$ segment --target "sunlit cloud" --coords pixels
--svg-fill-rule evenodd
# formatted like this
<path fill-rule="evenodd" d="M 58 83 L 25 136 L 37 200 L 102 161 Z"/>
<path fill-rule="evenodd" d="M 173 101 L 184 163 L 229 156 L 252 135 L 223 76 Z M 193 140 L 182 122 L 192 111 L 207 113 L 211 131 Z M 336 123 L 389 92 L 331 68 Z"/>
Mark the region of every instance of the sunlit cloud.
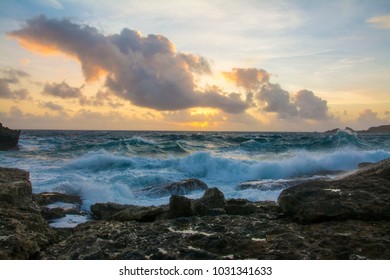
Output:
<path fill-rule="evenodd" d="M 368 19 L 367 22 L 372 25 L 376 28 L 383 29 L 390 29 L 390 14 L 388 14 L 386 15 L 374 17 Z"/>
<path fill-rule="evenodd" d="M 253 103 L 257 105 L 263 111 L 277 114 L 280 119 L 284 119 L 294 117 L 312 120 L 324 120 L 330 117 L 328 110 L 327 101 L 317 96 L 311 91 L 304 89 L 292 95 L 278 84 L 271 83 L 269 80 L 271 75 L 262 69 L 248 68 L 249 69 L 239 68 L 235 68 L 230 72 L 224 72 L 223 74 L 229 81 L 234 82 L 237 86 L 242 87 L 249 92 L 255 92 Z"/>
<path fill-rule="evenodd" d="M 20 41 L 23 47 L 29 48 L 31 43 L 34 49 L 36 45 L 47 46 L 49 50 L 56 50 L 76 58 L 80 61 L 84 76 L 86 80 L 92 80 L 101 75 L 102 70 L 107 73 L 105 87 L 118 96 L 131 101 L 134 105 L 161 110 L 177 110 L 195 107 L 206 107 L 217 108 L 232 113 L 239 113 L 244 111 L 249 107 L 245 100 L 241 100 L 238 95 L 215 91 L 198 89 L 194 79 L 194 74 L 210 74 L 210 69 L 207 60 L 197 55 L 176 52 L 174 44 L 162 35 L 149 35 L 145 37 L 138 32 L 124 28 L 120 34 L 106 36 L 100 33 L 96 28 L 86 25 L 81 25 L 74 23 L 67 19 L 47 19 L 44 15 L 27 20 L 25 27 L 7 34 L 11 37 Z"/>
<path fill-rule="evenodd" d="M 242 87 L 249 90 L 254 90 L 260 87 L 262 83 L 268 82 L 270 78 L 270 74 L 266 72 L 266 71 L 262 69 L 250 68 L 233 68 L 231 72 L 224 72 L 222 73 L 226 79 L 234 83 L 239 87 Z"/>
<path fill-rule="evenodd" d="M 64 111 L 72 116 L 82 108 L 88 117 L 96 113 L 102 116 L 111 110 L 130 118 L 123 118 L 130 123 L 144 118 L 155 122 L 154 129 L 164 123 L 182 129 L 189 127 L 204 129 L 296 129 L 337 124 L 336 116 L 347 120 L 334 112 L 345 108 L 346 104 L 361 103 L 370 98 L 387 102 L 383 97 L 384 89 L 371 95 L 366 93 L 373 89 L 368 86 L 360 87 L 364 94 L 357 95 L 351 86 L 340 89 L 340 84 L 345 84 L 345 79 L 330 80 L 331 74 L 354 78 L 359 67 L 366 80 L 373 80 L 365 74 L 386 76 L 387 67 L 381 65 L 382 72 L 370 68 L 374 64 L 381 64 L 375 53 L 340 53 L 339 49 L 352 49 L 344 44 L 347 39 L 340 43 L 322 44 L 326 39 L 317 34 L 314 42 L 306 26 L 311 18 L 302 18 L 298 8 L 285 15 L 290 21 L 284 21 L 282 10 L 277 4 L 274 9 L 268 9 L 261 18 L 245 17 L 243 26 L 239 26 L 237 18 L 209 27 L 214 31 L 223 26 L 230 32 L 221 34 L 209 30 L 187 35 L 188 44 L 178 34 L 181 29 L 154 29 L 150 26 L 146 27 L 132 20 L 127 23 L 151 33 L 157 30 L 163 34 L 144 35 L 137 31 L 126 28 L 121 30 L 117 28 L 126 23 L 123 18 L 112 24 L 86 19 L 91 25 L 77 23 L 78 14 L 73 18 L 49 18 L 42 16 L 29 19 L 19 28 L 11 27 L 8 36 L 16 41 L 24 48 L 49 57 L 39 58 L 35 53 L 22 52 L 16 59 L 22 69 L 37 69 L 39 59 L 44 59 L 46 69 L 50 69 L 63 57 L 50 57 L 64 55 L 67 61 L 74 60 L 80 64 L 71 62 L 74 71 L 60 67 L 51 75 L 50 70 L 40 76 L 34 73 L 29 82 L 17 84 L 1 81 L 0 98 L 6 99 L 8 108 L 31 95 L 35 101 L 33 110 L 25 104 L 19 108 L 27 112 L 42 113 L 44 109 L 51 115 Z M 371 25 L 377 28 L 387 28 L 385 16 L 372 18 L 359 24 L 369 30 Z M 212 9 L 221 20 L 225 20 L 226 13 L 233 15 L 239 11 Z M 266 4 L 243 5 L 241 12 L 253 8 L 253 16 Z M 349 108 L 349 121 L 354 122 L 358 111 L 369 106 Z M 339 38 L 340 33 L 328 30 L 325 26 L 321 31 L 325 37 Z M 138 3 L 143 7 L 156 11 L 156 7 L 149 3 Z M 195 21 L 203 10 L 189 11 Z M 354 33 L 356 46 L 362 43 L 360 33 Z M 215 4 L 203 3 L 195 7 L 215 7 Z M 187 15 L 171 15 L 176 19 L 188 19 Z M 380 113 L 384 110 L 370 104 L 374 110 Z M 166 34 L 175 39 L 175 43 L 168 38 Z M 370 30 L 383 34 L 383 30 L 374 30 Z M 289 33 L 299 32 L 299 37 Z M 230 2 L 236 8 L 241 5 Z M 380 114 L 375 120 L 380 121 Z M 153 13 L 153 20 L 157 20 Z"/>

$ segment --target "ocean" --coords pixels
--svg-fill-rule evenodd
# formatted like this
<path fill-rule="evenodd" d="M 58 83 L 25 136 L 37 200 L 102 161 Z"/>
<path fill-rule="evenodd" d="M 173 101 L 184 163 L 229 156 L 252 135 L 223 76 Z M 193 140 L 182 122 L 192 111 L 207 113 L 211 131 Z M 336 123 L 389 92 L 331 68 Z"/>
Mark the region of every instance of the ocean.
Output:
<path fill-rule="evenodd" d="M 0 166 L 20 168 L 29 171 L 34 193 L 53 191 L 79 195 L 83 200 L 83 209 L 88 211 L 90 205 L 99 202 L 112 202 L 139 205 L 159 205 L 168 203 L 169 195 L 160 196 L 149 192 L 150 187 L 158 188 L 167 184 L 189 178 L 200 179 L 210 187 L 217 187 L 224 192 L 226 198 L 244 198 L 252 201 L 267 200 L 276 200 L 282 190 L 299 182 L 316 178 L 334 178 L 344 173 L 356 170 L 359 162 L 375 162 L 390 157 L 390 138 L 388 134 L 357 134 L 346 131 L 339 131 L 333 134 L 317 133 L 261 132 L 171 132 L 149 131 L 89 131 L 23 130 L 20 137 L 19 150 L 0 152 Z M 187 196 L 193 198 L 200 197 L 204 191 L 195 191 Z"/>

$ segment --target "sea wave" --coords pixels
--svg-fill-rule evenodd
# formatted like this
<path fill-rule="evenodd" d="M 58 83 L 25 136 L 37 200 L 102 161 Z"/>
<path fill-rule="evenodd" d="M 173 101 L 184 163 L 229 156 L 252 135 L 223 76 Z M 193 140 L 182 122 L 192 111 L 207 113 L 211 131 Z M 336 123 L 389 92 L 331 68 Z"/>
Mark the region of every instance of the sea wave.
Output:
<path fill-rule="evenodd" d="M 107 171 L 118 172 L 126 170 L 131 171 L 141 170 L 153 174 L 161 172 L 164 173 L 168 170 L 181 175 L 181 177 L 191 177 L 209 180 L 216 182 L 240 182 L 249 180 L 268 179 L 281 179 L 304 176 L 309 176 L 324 171 L 338 171 L 342 170 L 349 171 L 357 168 L 358 163 L 363 162 L 375 162 L 390 157 L 390 152 L 383 150 L 362 151 L 355 149 L 342 149 L 332 152 L 326 153 L 303 151 L 298 151 L 287 158 L 277 160 L 273 159 L 258 161 L 260 160 L 241 160 L 234 158 L 224 157 L 207 152 L 196 152 L 186 156 L 173 158 L 169 158 L 131 157 L 116 155 L 103 150 L 88 153 L 66 164 L 65 167 L 69 169 L 93 172 Z"/>
<path fill-rule="evenodd" d="M 359 162 L 376 162 L 390 157 L 390 142 L 387 135 L 358 135 L 344 130 L 333 134 L 317 133 L 232 133 L 147 132 L 56 131 L 32 131 L 21 134 L 21 148 L 17 151 L 3 152 L 0 162 L 2 166 L 22 168 L 30 172 L 34 192 L 55 191 L 81 195 L 84 200 L 85 207 L 96 202 L 111 202 L 147 205 L 167 203 L 167 198 L 152 198 L 141 195 L 144 188 L 192 178 L 200 179 L 210 186 L 220 188 L 228 198 L 245 198 L 253 200 L 276 199 L 282 188 L 290 186 L 293 180 L 305 180 L 321 174 L 332 174 L 338 171 L 350 171 L 356 169 Z M 261 188 L 237 188 L 240 184 L 254 180 Z"/>
<path fill-rule="evenodd" d="M 163 184 L 189 178 L 195 178 L 203 180 L 206 184 L 220 188 L 229 198 L 238 197 L 254 200 L 271 199 L 276 199 L 282 189 L 269 189 L 262 191 L 250 189 L 237 191 L 237 186 L 244 182 L 252 181 L 290 179 L 315 176 L 323 171 L 348 171 L 356 169 L 359 162 L 376 162 L 390 157 L 390 152 L 382 150 L 364 151 L 353 149 L 342 149 L 334 152 L 326 153 L 300 151 L 288 158 L 278 160 L 272 159 L 260 161 L 254 160 L 243 160 L 215 155 L 209 152 L 197 152 L 186 156 L 175 158 L 168 158 L 130 157 L 117 155 L 103 150 L 88 153 L 71 161 L 60 167 L 45 171 L 58 173 L 50 180 L 33 182 L 34 186 L 41 191 L 50 189 L 75 194 L 81 195 L 87 205 L 97 202 L 103 202 L 112 201 L 120 203 L 126 203 L 146 205 L 167 203 L 167 198 L 160 198 L 140 197 L 136 195 L 144 187 Z"/>

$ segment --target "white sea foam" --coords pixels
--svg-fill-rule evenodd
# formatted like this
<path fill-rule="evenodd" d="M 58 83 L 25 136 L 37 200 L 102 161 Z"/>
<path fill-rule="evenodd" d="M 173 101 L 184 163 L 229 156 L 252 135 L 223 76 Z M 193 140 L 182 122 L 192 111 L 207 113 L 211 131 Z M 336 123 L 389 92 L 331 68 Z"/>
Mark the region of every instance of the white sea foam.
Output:
<path fill-rule="evenodd" d="M 66 215 L 65 217 L 53 220 L 50 224 L 51 227 L 56 228 L 71 228 L 75 227 L 80 224 L 84 223 L 88 221 L 88 217 L 87 216 L 77 215 Z"/>
<path fill-rule="evenodd" d="M 169 197 L 152 197 L 141 194 L 144 187 L 157 186 L 189 178 L 196 178 L 202 180 L 211 187 L 219 187 L 227 198 L 246 198 L 252 200 L 276 200 L 282 189 L 285 179 L 286 187 L 291 185 L 288 181 L 297 178 L 310 178 L 322 172 L 335 171 L 355 171 L 359 162 L 376 162 L 390 157 L 390 141 L 380 136 L 366 136 L 359 138 L 354 134 L 340 132 L 332 135 L 279 133 L 271 134 L 192 134 L 181 133 L 171 134 L 145 132 L 138 135 L 134 132 L 53 132 L 47 131 L 22 134 L 21 139 L 22 150 L 3 152 L 0 158 L 0 165 L 29 170 L 34 192 L 55 191 L 79 195 L 83 198 L 83 210 L 89 210 L 89 205 L 98 202 L 112 202 L 143 205 L 156 205 L 168 203 Z M 252 179 L 270 186 L 262 189 L 251 188 L 240 190 L 237 186 Z M 193 198 L 201 196 L 201 191 L 188 196 Z M 177 150 L 177 141 L 186 148 Z M 273 188 L 278 185 L 282 187 Z"/>
<path fill-rule="evenodd" d="M 254 189 L 239 190 L 235 188 L 242 182 L 253 180 L 270 180 L 283 179 L 311 175 L 323 170 L 333 171 L 338 170 L 351 170 L 356 169 L 359 162 L 368 161 L 375 162 L 390 157 L 390 152 L 381 150 L 371 151 L 344 150 L 327 153 L 300 151 L 285 159 L 257 161 L 253 160 L 240 160 L 218 156 L 208 152 L 197 152 L 185 157 L 160 159 L 156 158 L 130 157 L 115 155 L 102 150 L 97 152 L 88 153 L 71 161 L 58 169 L 49 169 L 45 171 L 54 179 L 45 181 L 34 181 L 34 175 L 32 176 L 35 190 L 44 191 L 56 190 L 68 193 L 81 195 L 84 200 L 85 208 L 96 202 L 106 202 L 111 201 L 119 203 L 126 203 L 142 205 L 156 205 L 169 202 L 167 197 L 155 198 L 135 196 L 134 192 L 150 185 L 159 185 L 181 180 L 187 178 L 197 178 L 204 181 L 211 187 L 219 187 L 227 197 L 246 198 L 253 200 L 276 200 L 281 190 L 280 188 L 275 190 L 269 189 L 261 191 Z M 52 172 L 57 174 L 53 176 Z"/>

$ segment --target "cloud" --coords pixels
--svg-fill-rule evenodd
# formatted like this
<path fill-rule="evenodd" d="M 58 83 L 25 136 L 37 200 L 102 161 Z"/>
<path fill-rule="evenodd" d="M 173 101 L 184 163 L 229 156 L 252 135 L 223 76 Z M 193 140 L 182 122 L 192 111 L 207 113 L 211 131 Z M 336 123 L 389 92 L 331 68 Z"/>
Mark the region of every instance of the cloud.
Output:
<path fill-rule="evenodd" d="M 64 99 L 76 98 L 80 98 L 82 97 L 81 88 L 73 87 L 69 86 L 64 80 L 62 83 L 46 83 L 43 89 L 42 94 L 49 95 L 56 97 L 58 97 Z"/>
<path fill-rule="evenodd" d="M 10 127 L 22 129 L 26 128 L 39 129 L 89 129 L 93 130 L 106 129 L 108 128 L 113 130 L 134 129 L 152 129 L 155 122 L 154 120 L 147 122 L 139 118 L 135 124 L 133 119 L 114 111 L 103 113 L 91 110 L 81 109 L 72 114 L 68 114 L 63 111 L 50 111 L 43 114 L 38 114 L 25 112 L 20 108 L 16 106 L 12 106 L 8 112 L 0 112 L 0 119 Z"/>
<path fill-rule="evenodd" d="M 237 86 L 242 87 L 248 90 L 253 90 L 257 89 L 264 83 L 268 82 L 270 78 L 270 74 L 263 69 L 249 68 L 233 68 L 231 72 L 221 72 L 227 80 L 234 82 Z"/>
<path fill-rule="evenodd" d="M 42 4 L 43 4 L 55 9 L 63 9 L 63 7 L 61 3 L 57 0 L 41 0 Z"/>
<path fill-rule="evenodd" d="M 323 120 L 329 117 L 327 101 L 315 96 L 313 92 L 305 89 L 298 91 L 295 95 L 291 95 L 288 91 L 284 90 L 280 85 L 269 82 L 271 75 L 266 71 L 262 69 L 250 68 L 233 68 L 231 72 L 224 72 L 222 73 L 226 79 L 232 82 L 237 86 L 242 87 L 248 92 L 256 92 L 255 97 L 257 104 L 263 111 L 268 112 L 277 113 L 280 119 L 284 119 L 292 117 L 297 117 L 305 119 L 319 120 Z M 252 103 L 251 96 L 247 94 L 248 102 L 246 103 Z"/>
<path fill-rule="evenodd" d="M 365 109 L 365 110 L 361 112 L 358 116 L 355 121 L 354 127 L 357 127 L 357 129 L 366 129 L 372 126 L 376 126 L 389 123 L 389 121 L 385 119 L 382 119 L 378 117 L 378 113 L 370 109 Z"/>
<path fill-rule="evenodd" d="M 44 16 L 40 16 L 27 20 L 22 28 L 7 34 L 18 41 L 21 45 L 31 50 L 37 50 L 41 52 L 53 51 L 60 52 L 75 58 L 80 61 L 84 77 L 88 81 L 96 80 L 104 74 L 105 79 L 104 86 L 97 94 L 95 99 L 87 98 L 81 94 L 81 88 L 72 87 L 63 82 L 59 84 L 54 83 L 45 85 L 42 93 L 63 98 L 79 98 L 80 104 L 99 106 L 108 105 L 114 108 L 123 104 L 109 99 L 109 94 L 113 94 L 125 100 L 129 100 L 134 105 L 162 111 L 177 111 L 192 108 L 204 107 L 221 110 L 228 114 L 243 114 L 248 108 L 256 107 L 266 112 L 276 113 L 279 118 L 284 119 L 292 117 L 311 120 L 324 120 L 330 117 L 326 100 L 317 97 L 311 90 L 301 90 L 295 94 L 291 94 L 279 85 L 270 82 L 271 74 L 264 69 L 252 68 L 234 68 L 228 72 L 222 72 L 223 76 L 238 87 L 243 88 L 245 93 L 228 92 L 215 86 L 200 87 L 196 82 L 199 75 L 207 75 L 213 72 L 209 63 L 204 57 L 197 54 L 185 53 L 176 51 L 175 45 L 167 38 L 162 35 L 151 35 L 144 36 L 139 32 L 125 28 L 119 34 L 105 35 L 101 33 L 95 28 L 88 25 L 77 24 L 68 19 L 49 19 Z"/>
<path fill-rule="evenodd" d="M 297 116 L 298 112 L 296 107 L 290 100 L 290 93 L 281 88 L 279 84 L 266 83 L 266 84 L 262 86 L 260 90 L 256 96 L 261 105 L 263 110 L 267 112 L 273 112 L 278 113 L 279 117 L 283 119 L 293 116 Z"/>
<path fill-rule="evenodd" d="M 113 108 L 118 108 L 124 106 L 124 104 L 122 103 L 113 101 L 112 96 L 113 95 L 109 93 L 111 92 L 99 90 L 96 94 L 94 98 L 89 98 L 91 99 L 84 98 L 80 99 L 80 104 L 83 105 L 103 106 L 107 105 Z"/>
<path fill-rule="evenodd" d="M 20 70 L 12 68 L 6 68 L 8 69 L 3 69 L 2 68 L 1 73 L 5 76 L 1 79 L 8 83 L 16 84 L 20 82 L 20 78 L 30 77 L 28 76 L 30 76 L 27 72 Z"/>
<path fill-rule="evenodd" d="M 313 92 L 305 89 L 297 92 L 293 95 L 281 88 L 278 84 L 267 83 L 262 86 L 256 97 L 260 103 L 264 111 L 277 113 L 279 118 L 284 119 L 292 117 L 298 117 L 303 119 L 320 120 L 325 120 L 331 117 L 328 110 L 327 101 L 319 97 L 315 96 Z"/>
<path fill-rule="evenodd" d="M 390 29 L 390 14 L 386 15 L 369 18 L 367 21 L 369 23 L 375 27 L 375 28 L 382 29 Z"/>
<path fill-rule="evenodd" d="M 7 99 L 21 100 L 26 99 L 29 97 L 29 92 L 25 89 L 14 89 L 16 90 L 11 89 L 10 85 L 14 85 L 14 86 L 19 84 L 21 78 L 29 77 L 29 74 L 23 71 L 11 68 L 7 68 L 9 69 L 3 69 L 0 71 L 2 75 L 0 79 L 0 98 Z"/>
<path fill-rule="evenodd" d="M 45 107 L 55 111 L 61 111 L 65 108 L 63 106 L 56 104 L 50 101 L 48 102 L 46 102 L 40 105 L 43 107 Z"/>
<path fill-rule="evenodd" d="M 236 94 L 227 94 L 222 91 L 206 91 L 199 89 L 195 82 L 194 75 L 205 75 L 211 72 L 209 64 L 205 58 L 195 54 L 187 54 L 176 51 L 174 44 L 162 35 L 153 35 L 143 36 L 138 32 L 125 28 L 118 34 L 107 36 L 103 35 L 94 27 L 74 23 L 67 19 L 49 19 L 44 16 L 39 16 L 28 20 L 21 29 L 7 33 L 11 37 L 17 39 L 22 46 L 29 49 L 44 52 L 59 51 L 79 60 L 86 80 L 91 82 L 106 73 L 105 87 L 120 97 L 129 100 L 135 105 L 160 110 L 178 110 L 196 107 L 206 107 L 217 108 L 230 113 L 241 113 L 251 106 Z"/>
<path fill-rule="evenodd" d="M 201 122 L 199 123 L 206 122 L 212 123 L 215 122 L 222 122 L 224 119 L 220 113 L 216 112 L 210 112 L 206 113 L 202 112 L 194 112 L 190 109 L 185 110 L 173 111 L 168 112 L 164 112 L 162 113 L 165 120 L 177 123 L 186 123 Z"/>
<path fill-rule="evenodd" d="M 327 119 L 329 115 L 327 104 L 327 101 L 316 96 L 315 96 L 313 92 L 305 89 L 306 90 L 301 90 L 296 93 L 293 97 L 293 102 L 297 109 L 299 116 L 303 118 L 316 120 L 320 120 Z"/>

